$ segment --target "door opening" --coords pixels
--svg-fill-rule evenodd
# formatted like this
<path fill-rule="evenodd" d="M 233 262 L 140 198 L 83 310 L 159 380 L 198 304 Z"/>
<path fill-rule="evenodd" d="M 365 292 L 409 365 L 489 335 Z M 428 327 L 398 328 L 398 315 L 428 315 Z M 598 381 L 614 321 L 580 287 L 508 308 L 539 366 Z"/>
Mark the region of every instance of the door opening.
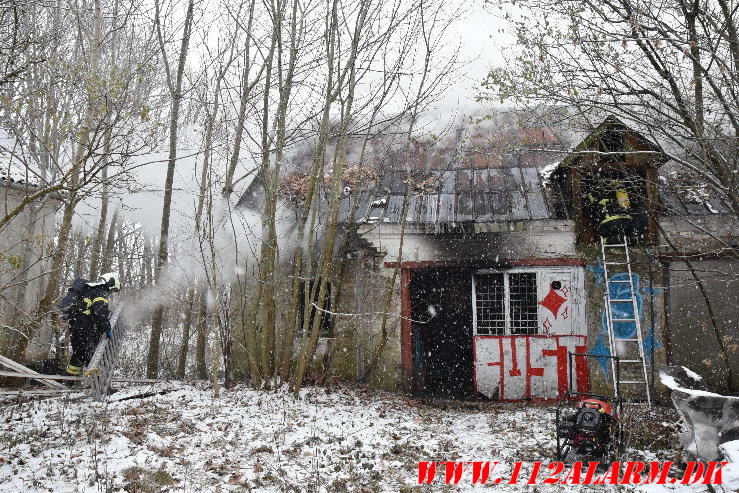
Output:
<path fill-rule="evenodd" d="M 432 397 L 443 398 L 470 399 L 474 397 L 474 367 L 472 333 L 471 284 L 471 271 L 461 269 L 446 269 L 422 270 L 418 269 L 411 272 L 410 293 L 413 345 L 413 387 L 416 394 Z"/>

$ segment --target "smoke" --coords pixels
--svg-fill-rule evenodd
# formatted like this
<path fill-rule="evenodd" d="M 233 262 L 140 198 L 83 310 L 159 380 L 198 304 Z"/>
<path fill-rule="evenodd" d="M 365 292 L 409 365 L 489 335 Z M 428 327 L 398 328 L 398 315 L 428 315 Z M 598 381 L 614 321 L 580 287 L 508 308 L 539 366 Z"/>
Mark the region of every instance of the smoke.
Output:
<path fill-rule="evenodd" d="M 138 325 L 145 321 L 157 306 L 171 304 L 175 298 L 180 297 L 190 289 L 205 285 L 211 305 L 219 293 L 225 291 L 237 281 L 252 282 L 258 274 L 258 263 L 263 236 L 261 215 L 256 212 L 234 207 L 235 198 L 219 198 L 213 205 L 212 224 L 208 224 L 199 232 L 195 230 L 194 223 L 177 222 L 175 231 L 170 238 L 171 252 L 169 261 L 156 278 L 155 285 L 136 292 L 122 292 L 121 298 L 125 308 L 124 315 L 128 323 Z M 291 259 L 294 246 L 294 215 L 287 204 L 280 204 L 276 221 L 279 252 L 290 252 L 290 255 L 280 257 L 283 264 Z"/>
<path fill-rule="evenodd" d="M 180 149 L 174 178 L 168 244 L 169 260 L 156 277 L 154 286 L 138 289 L 125 285 L 118 297 L 125 306 L 124 316 L 130 325 L 144 324 L 158 305 L 169 305 L 193 287 L 206 286 L 211 299 L 238 279 L 247 283 L 255 277 L 263 236 L 261 216 L 258 212 L 234 206 L 250 183 L 247 179 L 240 183 L 237 191 L 226 198 L 220 195 L 220 183 L 212 183 L 212 207 L 206 201 L 200 232 L 195 228 L 195 217 L 199 193 L 199 179 L 202 157 L 186 149 Z M 155 153 L 136 157 L 136 183 L 128 189 L 113 187 L 108 219 L 118 209 L 119 219 L 135 226 L 149 239 L 159 240 L 163 202 L 163 185 L 166 173 L 166 153 Z M 279 252 L 293 252 L 295 213 L 288 203 L 279 203 L 276 219 Z M 99 218 L 100 198 L 88 197 L 78 208 L 74 227 L 89 234 L 94 233 Z M 214 163 L 213 180 L 226 165 L 220 160 Z M 143 247 L 139 244 L 136 253 L 141 254 Z M 240 168 L 239 173 L 249 172 Z"/>

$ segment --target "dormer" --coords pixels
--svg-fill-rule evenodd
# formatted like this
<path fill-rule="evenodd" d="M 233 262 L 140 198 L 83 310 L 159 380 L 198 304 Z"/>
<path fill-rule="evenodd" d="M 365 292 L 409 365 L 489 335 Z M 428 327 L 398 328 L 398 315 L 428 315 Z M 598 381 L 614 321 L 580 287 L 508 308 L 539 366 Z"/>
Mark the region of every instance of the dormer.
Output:
<path fill-rule="evenodd" d="M 594 213 L 594 206 L 587 195 L 603 196 L 617 183 L 627 190 L 631 205 L 630 210 L 638 240 L 642 244 L 656 244 L 658 234 L 657 209 L 658 204 L 657 169 L 669 159 L 660 147 L 626 125 L 617 118 L 610 115 L 572 151 L 559 165 L 550 180 L 561 187 L 570 217 L 574 218 L 578 245 L 585 245 L 597 243 L 598 214 Z"/>

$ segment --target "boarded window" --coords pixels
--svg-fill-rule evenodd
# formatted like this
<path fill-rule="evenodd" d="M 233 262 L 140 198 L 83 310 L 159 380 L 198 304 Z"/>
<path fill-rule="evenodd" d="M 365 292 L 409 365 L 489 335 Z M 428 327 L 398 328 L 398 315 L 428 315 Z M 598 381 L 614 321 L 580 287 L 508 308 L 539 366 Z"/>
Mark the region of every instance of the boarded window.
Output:
<path fill-rule="evenodd" d="M 536 273 L 478 273 L 474 277 L 475 334 L 480 335 L 515 335 L 538 334 L 538 313 Z"/>

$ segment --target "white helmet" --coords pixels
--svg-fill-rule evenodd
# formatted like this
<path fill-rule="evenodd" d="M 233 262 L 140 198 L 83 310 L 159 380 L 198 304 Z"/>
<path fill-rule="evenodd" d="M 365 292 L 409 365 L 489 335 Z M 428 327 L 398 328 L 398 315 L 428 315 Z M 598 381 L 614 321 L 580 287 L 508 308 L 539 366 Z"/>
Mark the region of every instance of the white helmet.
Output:
<path fill-rule="evenodd" d="M 105 273 L 100 276 L 99 280 L 104 283 L 105 286 L 109 288 L 110 291 L 120 291 L 121 287 L 120 279 L 118 275 L 114 273 Z"/>

